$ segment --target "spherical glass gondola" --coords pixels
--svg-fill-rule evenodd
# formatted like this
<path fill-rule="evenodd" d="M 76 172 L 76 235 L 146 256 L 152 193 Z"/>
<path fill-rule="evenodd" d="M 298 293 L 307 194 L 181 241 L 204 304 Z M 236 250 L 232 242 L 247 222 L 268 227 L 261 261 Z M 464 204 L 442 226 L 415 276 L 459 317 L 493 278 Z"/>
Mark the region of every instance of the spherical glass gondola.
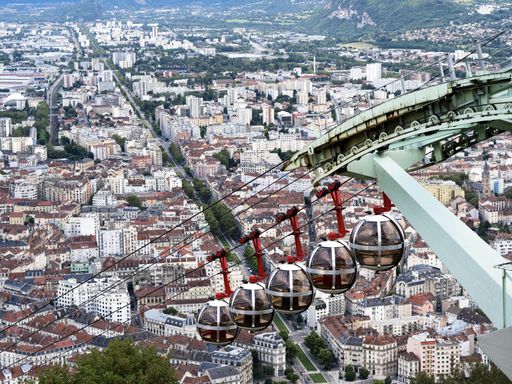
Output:
<path fill-rule="evenodd" d="M 266 292 L 263 284 L 251 281 L 251 282 L 243 284 L 232 294 L 229 305 L 232 319 L 238 327 L 254 332 L 260 331 L 268 327 L 273 320 L 274 312 L 270 298 Z"/>
<path fill-rule="evenodd" d="M 337 240 L 338 241 L 326 241 L 319 243 L 312 253 L 306 264 L 309 275 L 315 288 L 323 292 L 333 294 L 340 294 L 349 290 L 355 283 L 357 276 L 357 263 L 347 243 L 346 242 Z"/>
<path fill-rule="evenodd" d="M 208 302 L 199 312 L 196 326 L 201 339 L 207 343 L 223 346 L 229 344 L 235 340 L 239 332 L 237 325 L 233 321 L 230 315 L 229 309 L 229 305 L 224 299 L 216 299 Z"/>
<path fill-rule="evenodd" d="M 314 296 L 313 285 L 307 273 L 301 267 L 294 263 L 287 263 L 280 265 L 272 272 L 267 281 L 266 288 L 267 293 L 270 295 L 273 308 L 277 311 L 287 314 L 297 314 L 306 310 L 311 305 Z"/>
<path fill-rule="evenodd" d="M 351 233 L 349 243 L 354 255 L 362 267 L 377 271 L 386 271 L 398 265 L 405 251 L 405 236 L 402 228 L 398 222 L 390 215 L 384 214 L 382 215 L 370 215 L 360 221 Z"/>

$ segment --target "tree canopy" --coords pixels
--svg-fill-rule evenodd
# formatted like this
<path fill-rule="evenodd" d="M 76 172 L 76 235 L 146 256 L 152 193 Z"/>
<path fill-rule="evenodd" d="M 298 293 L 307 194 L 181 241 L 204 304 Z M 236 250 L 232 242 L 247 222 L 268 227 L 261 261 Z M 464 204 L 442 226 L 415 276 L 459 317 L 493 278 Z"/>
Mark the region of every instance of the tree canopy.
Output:
<path fill-rule="evenodd" d="M 481 363 L 476 363 L 471 366 L 471 369 L 468 373 L 466 370 L 456 369 L 451 375 L 441 377 L 436 383 L 443 384 L 512 384 L 512 382 L 493 364 L 488 367 Z M 411 384 L 436 384 L 434 377 L 424 372 L 420 372 L 411 380 Z"/>
<path fill-rule="evenodd" d="M 129 340 L 115 340 L 110 343 L 109 347 L 102 351 L 95 349 L 89 353 L 78 357 L 75 368 L 71 369 L 66 366 L 55 366 L 43 372 L 38 379 L 39 384 L 178 384 L 174 371 L 165 357 L 158 355 L 153 347 L 135 345 Z"/>
<path fill-rule="evenodd" d="M 229 151 L 225 148 L 220 151 L 219 152 L 214 154 L 213 157 L 216 159 L 228 169 L 232 166 L 232 160 Z"/>
<path fill-rule="evenodd" d="M 185 163 L 185 160 L 178 145 L 174 144 L 176 143 L 171 143 L 169 147 L 169 150 L 174 160 L 177 164 L 182 165 Z"/>
<path fill-rule="evenodd" d="M 346 365 L 344 369 L 345 373 L 344 377 L 346 381 L 355 381 L 356 378 L 356 374 L 352 365 Z"/>
<path fill-rule="evenodd" d="M 334 356 L 332 352 L 328 347 L 324 339 L 319 336 L 315 331 L 314 331 L 304 338 L 305 345 L 315 357 L 320 364 L 327 370 L 330 368 L 334 360 Z"/>
<path fill-rule="evenodd" d="M 142 203 L 140 199 L 135 195 L 131 195 L 126 198 L 126 200 L 127 204 L 132 207 L 142 208 Z"/>

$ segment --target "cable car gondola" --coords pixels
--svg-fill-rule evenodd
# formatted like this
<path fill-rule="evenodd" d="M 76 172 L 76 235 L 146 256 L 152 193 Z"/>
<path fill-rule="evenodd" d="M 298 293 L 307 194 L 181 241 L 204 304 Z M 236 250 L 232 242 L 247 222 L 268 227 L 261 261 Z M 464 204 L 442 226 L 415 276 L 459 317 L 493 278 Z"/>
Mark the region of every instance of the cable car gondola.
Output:
<path fill-rule="evenodd" d="M 313 285 L 308 275 L 304 269 L 295 263 L 295 258 L 289 256 L 287 262 L 280 265 L 272 272 L 267 281 L 266 290 L 271 297 L 272 305 L 275 310 L 287 314 L 298 314 L 308 309 L 312 302 L 314 296 Z"/>
<path fill-rule="evenodd" d="M 269 326 L 273 320 L 274 312 L 270 298 L 265 290 L 265 286 L 261 283 L 266 277 L 263 264 L 261 242 L 259 237 L 261 233 L 259 230 L 253 230 L 249 236 L 244 236 L 240 241 L 241 244 L 247 244 L 251 239 L 255 250 L 255 255 L 258 266 L 258 276 L 249 276 L 249 282 L 245 283 L 232 294 L 230 302 L 230 311 L 233 321 L 241 328 L 253 332 L 261 331 Z"/>
<path fill-rule="evenodd" d="M 224 298 L 224 294 L 221 293 L 216 295 L 215 299 L 208 302 L 200 311 L 198 315 L 196 327 L 201 338 L 204 342 L 220 346 L 224 346 L 229 344 L 235 340 L 239 332 L 239 328 L 233 321 L 230 315 L 229 309 L 229 305 Z"/>
<path fill-rule="evenodd" d="M 232 294 L 229 306 L 231 315 L 233 320 L 238 327 L 254 332 L 260 331 L 266 328 L 272 323 L 274 312 L 271 301 L 265 289 L 264 285 L 258 282 L 255 276 L 251 276 L 248 283 L 243 284 Z"/>
<path fill-rule="evenodd" d="M 357 276 L 357 264 L 347 243 L 339 240 L 322 241 L 313 251 L 306 265 L 306 270 L 310 276 L 314 287 L 323 292 L 333 294 L 340 294 L 345 292 L 352 288 L 355 283 Z"/>
<path fill-rule="evenodd" d="M 347 234 L 342 214 L 342 201 L 340 191 L 341 184 L 337 179 L 327 187 L 317 191 L 316 195 L 319 200 L 329 194 L 330 194 L 333 200 L 336 213 L 338 229 L 338 233 L 328 233 L 329 240 L 321 242 L 313 251 L 306 264 L 306 270 L 310 275 L 313 285 L 319 290 L 326 293 L 335 294 L 340 294 L 346 292 L 355 284 L 357 277 L 357 263 L 347 243 L 341 239 Z"/>
<path fill-rule="evenodd" d="M 305 311 L 312 303 L 314 296 L 313 285 L 309 276 L 297 263 L 303 261 L 303 253 L 300 236 L 301 233 L 297 216 L 299 212 L 298 207 L 293 207 L 285 213 L 281 213 L 276 216 L 276 222 L 281 223 L 289 219 L 292 227 L 297 257 L 288 256 L 285 263 L 280 264 L 270 275 L 267 281 L 266 290 L 271 298 L 273 308 L 277 311 L 287 314 L 297 314 Z"/>
<path fill-rule="evenodd" d="M 350 237 L 349 244 L 354 254 L 361 266 L 376 271 L 384 271 L 389 270 L 397 266 L 400 262 L 405 251 L 405 237 L 403 229 L 397 221 L 389 214 L 382 214 L 378 215 L 370 215 L 361 220 L 353 230 Z"/>
<path fill-rule="evenodd" d="M 228 345 L 235 340 L 240 330 L 231 317 L 228 303 L 225 299 L 229 297 L 232 293 L 229 282 L 228 272 L 227 254 L 225 250 L 220 250 L 215 254 L 209 256 L 207 260 L 211 262 L 215 260 L 219 260 L 223 277 L 225 291 L 217 293 L 214 300 L 209 301 L 200 311 L 197 318 L 197 330 L 201 338 L 204 342 L 220 346 Z"/>

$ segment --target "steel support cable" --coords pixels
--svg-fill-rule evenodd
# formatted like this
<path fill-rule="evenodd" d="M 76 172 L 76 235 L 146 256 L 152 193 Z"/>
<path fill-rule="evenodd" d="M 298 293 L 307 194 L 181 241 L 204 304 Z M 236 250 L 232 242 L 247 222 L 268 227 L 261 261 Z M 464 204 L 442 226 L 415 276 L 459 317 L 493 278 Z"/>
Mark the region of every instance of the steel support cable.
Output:
<path fill-rule="evenodd" d="M 100 318 L 93 321 L 81 327 L 69 334 L 63 336 L 49 344 L 6 366 L 2 369 L 8 369 L 19 364 L 19 363 L 40 352 L 45 350 L 63 340 L 67 338 L 75 335 L 79 332 L 91 326 L 97 322 L 104 319 Z M 342 202 L 344 204 L 346 203 L 367 190 L 376 184 L 375 181 L 359 191 L 353 194 Z M 298 228 L 302 229 L 313 222 L 335 210 L 331 208 Z M 147 297 L 161 289 L 170 285 L 178 279 L 177 279 L 155 288 L 144 295 L 141 298 Z M 294 234 L 290 232 L 263 248 L 263 249 L 267 249 L 286 238 Z M 131 305 L 130 303 L 110 312 L 105 316 L 109 316 Z M 276 222 L 271 226 L 261 231 L 262 234 L 281 224 Z M 225 252 L 229 253 L 244 245 L 242 244 L 238 244 Z M 109 331 L 108 329 L 88 340 L 89 343 L 96 338 Z M 186 290 L 164 300 L 167 301 L 178 296 L 183 294 L 189 290 Z M 231 268 L 240 264 L 243 260 L 239 260 L 228 267 Z M 188 274 L 192 273 L 204 266 L 204 264 L 187 273 Z M 343 181 L 342 185 L 348 183 L 352 178 Z M 317 198 L 310 203 L 313 204 L 321 200 Z M 211 276 L 212 277 L 222 274 L 223 272 L 221 271 Z M 163 303 L 158 303 L 152 306 L 154 307 L 161 306 Z M 138 316 L 140 314 L 137 314 L 131 317 L 131 320 Z M 303 205 L 299 210 L 300 211 L 306 208 Z M 52 360 L 57 357 L 51 357 Z"/>
<path fill-rule="evenodd" d="M 255 181 L 283 164 L 286 161 L 282 161 L 254 178 L 208 206 L 202 210 L 153 239 L 148 243 L 140 247 L 131 253 L 119 259 L 114 263 L 103 269 L 77 285 L 70 290 L 66 294 L 76 289 L 98 276 L 102 273 L 112 268 L 149 245 L 164 237 L 174 230 L 180 227 L 194 218 L 245 187 L 251 184 Z M 19 324 L 31 316 L 38 311 L 40 311 L 64 295 L 55 298 L 47 303 L 42 307 L 37 309 L 36 311 L 25 316 L 13 323 L 1 330 L 5 331 Z M 507 28 L 491 37 L 481 44 L 484 46 L 488 44 L 511 29 L 511 28 Z M 454 63 L 455 65 L 463 61 L 476 52 L 476 49 Z M 438 74 L 422 85 L 414 90 L 416 90 L 426 85 L 441 75 Z M 374 92 L 376 90 L 373 90 L 357 97 L 360 99 Z M 384 88 L 388 85 L 401 80 L 402 79 L 397 79 L 388 84 L 377 89 Z M 336 107 L 340 107 L 343 105 L 348 105 L 354 101 L 352 100 L 339 105 Z M 336 125 L 320 136 L 321 137 L 336 128 Z M 421 68 L 418 71 L 424 70 L 436 64 L 431 64 L 431 65 Z M 230 210 L 230 211 L 238 207 L 237 206 Z M 202 238 L 206 233 L 201 236 Z"/>
<path fill-rule="evenodd" d="M 512 27 L 509 27 L 484 40 L 480 43 L 482 48 L 488 44 L 507 32 L 511 30 L 512 30 Z M 476 48 L 458 60 L 453 63 L 453 67 L 460 63 L 464 61 L 472 55 L 478 52 Z M 441 76 L 441 74 L 439 73 L 433 77 L 429 80 L 419 87 L 417 89 L 423 87 L 431 82 Z"/>
<path fill-rule="evenodd" d="M 197 217 L 229 197 L 233 195 L 241 190 L 285 163 L 285 161 L 281 161 L 281 162 L 273 166 L 244 184 L 225 195 L 221 199 L 217 200 L 193 215 L 154 238 L 149 241 L 148 243 L 141 246 L 132 252 L 124 256 L 117 260 L 112 264 L 102 269 L 83 281 L 66 293 L 67 294 L 77 289 L 88 282 L 116 266 L 123 261 L 134 255 L 138 254 L 143 249 L 168 235 L 173 231 L 181 227 L 186 223 Z M 0 333 L 5 331 L 19 324 L 33 315 L 52 304 L 56 300 L 57 300 L 65 295 L 60 295 L 44 304 L 42 307 L 38 308 L 33 312 L 24 316 L 15 322 L 0 330 Z"/>
<path fill-rule="evenodd" d="M 240 190 L 246 186 L 251 184 L 255 181 L 278 167 L 284 163 L 283 161 L 255 177 L 255 178 L 234 190 L 220 199 L 216 201 L 197 213 L 188 218 L 184 221 L 176 226 L 170 229 L 163 234 L 153 239 L 147 244 L 140 247 L 132 253 L 118 260 L 113 264 L 95 274 L 88 279 L 82 282 L 78 285 L 72 288 L 72 290 L 76 289 L 87 282 L 109 269 L 110 269 L 129 257 L 133 254 L 138 252 L 145 247 L 155 242 L 199 215 Z M 508 31 L 512 28 L 508 28 L 491 37 L 481 45 L 485 46 Z M 23 318 L 3 329 L 4 331 L 12 327 L 34 314 L 32 313 Z M 473 51 L 455 62 L 454 65 L 458 64 L 476 52 L 474 49 Z M 441 75 L 438 74 L 422 85 L 423 86 L 431 82 Z M 373 90 L 359 97 L 367 96 L 376 90 Z M 38 309 L 39 311 L 50 304 L 50 302 Z M 320 137 L 332 131 L 335 127 L 321 135 Z M 401 80 L 400 78 L 386 85 L 386 86 L 394 82 Z M 349 104 L 354 101 L 349 101 L 344 104 Z M 240 247 L 238 245 L 233 249 Z M 231 252 L 232 250 L 227 251 Z M 433 66 L 431 65 L 427 67 Z"/>
<path fill-rule="evenodd" d="M 355 101 L 365 99 L 374 93 L 375 91 L 385 89 L 390 85 L 400 81 L 411 76 L 415 73 L 421 72 L 426 70 L 432 67 L 437 67 L 439 63 L 433 63 L 422 67 L 400 78 L 394 80 L 385 85 L 381 86 L 377 88 L 364 93 L 363 95 L 359 95 L 355 100 L 353 100 L 338 104 L 335 108 L 339 108 L 344 106 L 349 105 Z M 487 45 L 494 40 L 512 29 L 512 27 L 505 29 L 494 35 L 484 40 L 480 43 L 482 47 Z M 422 88 L 423 87 L 439 77 L 441 77 L 439 73 L 432 78 L 416 88 L 408 92 L 412 92 Z M 454 66 L 464 61 L 469 57 L 475 53 L 476 53 L 476 48 L 462 58 L 454 62 Z M 340 123 L 335 123 L 333 128 L 329 129 L 325 134 L 329 133 L 332 130 Z"/>
<path fill-rule="evenodd" d="M 185 241 L 192 238 L 192 240 L 183 244 L 177 249 L 168 248 L 152 259 L 150 263 L 146 263 L 139 267 L 121 280 L 103 289 L 77 306 L 78 307 L 72 310 L 76 313 L 86 305 L 107 292 L 128 281 L 134 277 L 148 270 L 158 262 L 162 260 L 161 256 L 169 252 L 169 254 L 177 252 L 199 239 L 210 233 L 210 231 L 206 231 L 196 238 L 194 233 L 181 241 Z M 238 216 L 248 211 L 294 183 L 302 179 L 314 171 L 315 169 L 313 168 L 290 182 L 282 186 L 244 209 L 235 215 Z M 57 317 L 28 334 L 20 338 L 10 345 L 0 350 L 1 353 L 15 346 L 20 342 L 32 336 L 45 328 L 66 318 L 70 317 L 73 313 L 69 313 L 62 318 Z M 246 199 L 228 211 L 230 212 L 241 206 L 261 192 L 260 190 Z M 288 172 L 275 181 L 266 186 L 263 190 L 277 183 L 284 178 L 289 176 Z M 71 290 L 52 300 L 54 301 L 66 295 L 72 291 Z M 221 234 L 226 237 L 226 231 Z M 310 188 L 310 186 L 302 191 L 303 192 Z M 206 224 L 201 230 L 208 227 Z M 227 213 L 222 217 L 227 218 Z M 13 323 L 10 327 L 15 326 Z M 4 331 L 9 328 L 8 326 Z"/>

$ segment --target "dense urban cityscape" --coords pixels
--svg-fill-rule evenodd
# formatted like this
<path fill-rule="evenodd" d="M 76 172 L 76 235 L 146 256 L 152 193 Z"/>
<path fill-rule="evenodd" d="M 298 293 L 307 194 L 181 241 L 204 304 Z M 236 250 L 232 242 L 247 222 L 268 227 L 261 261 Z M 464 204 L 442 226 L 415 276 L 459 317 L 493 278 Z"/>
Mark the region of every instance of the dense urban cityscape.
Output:
<path fill-rule="evenodd" d="M 340 295 L 316 290 L 312 304 L 299 315 L 275 312 L 271 326 L 255 333 L 242 329 L 232 344 L 220 347 L 206 342 L 197 331 L 198 314 L 217 292 L 226 292 L 224 259 L 229 263 L 229 284 L 234 290 L 259 271 L 256 242 L 238 240 L 258 230 L 267 275 L 289 255 L 296 255 L 298 232 L 306 259 L 339 223 L 331 200 L 315 198 L 317 170 L 284 170 L 283 164 L 299 151 L 305 151 L 338 124 L 404 94 L 452 80 L 510 70 L 512 38 L 510 27 L 512 4 L 504 1 L 468 1 L 466 16 L 443 25 L 417 21 L 398 28 L 378 29 L 384 18 L 344 1 L 324 3 L 305 1 L 219 4 L 118 5 L 85 15 L 98 1 L 83 1 L 76 5 L 41 2 L 0 3 L 0 52 L 0 349 L 0 383 L 346 383 L 447 383 L 472 382 L 510 383 L 479 345 L 478 338 L 503 326 L 494 324 L 438 256 L 396 207 L 390 211 L 404 232 L 404 255 L 397 268 L 379 271 L 360 267 L 353 288 Z M 429 167 L 427 157 L 409 174 L 507 261 L 512 262 L 512 139 L 503 132 Z M 322 186 L 339 179 L 345 225 L 351 230 L 382 203 L 382 191 L 374 181 L 343 176 L 327 177 Z M 85 375 L 85 364 L 117 365 L 115 348 L 159 355 L 140 359 L 138 364 L 163 360 L 170 373 L 166 379 L 149 375 L 128 380 Z M 335 35 L 335 21 L 352 21 L 361 35 Z M 279 213 L 297 218 L 301 229 L 275 218 Z M 227 253 L 219 264 L 210 258 L 223 248 Z M 320 14 L 326 25 L 307 24 Z M 74 7 L 78 14 L 66 13 Z"/>

